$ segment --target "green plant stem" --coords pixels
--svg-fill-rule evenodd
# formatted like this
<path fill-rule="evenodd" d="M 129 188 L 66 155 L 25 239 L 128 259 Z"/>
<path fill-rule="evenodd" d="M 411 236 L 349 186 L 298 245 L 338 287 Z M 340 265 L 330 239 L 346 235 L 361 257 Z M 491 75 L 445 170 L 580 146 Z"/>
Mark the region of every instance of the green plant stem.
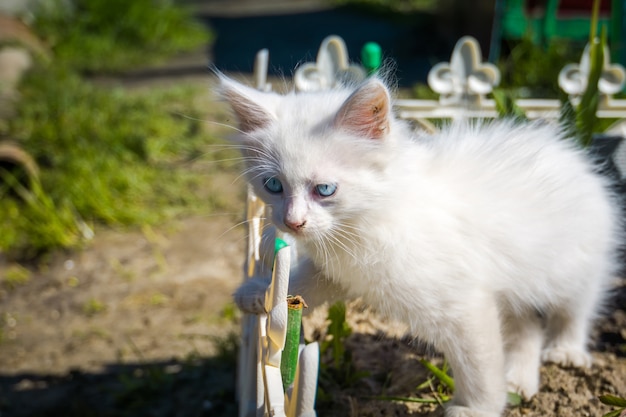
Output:
<path fill-rule="evenodd" d="M 446 372 L 434 365 L 427 360 L 423 359 L 419 361 L 423 365 L 439 379 L 441 383 L 447 387 L 454 392 L 455 386 L 453 378 L 449 376 Z"/>
<path fill-rule="evenodd" d="M 287 296 L 288 315 L 287 322 L 287 331 L 285 345 L 281 357 L 281 372 L 283 387 L 286 390 L 294 381 L 298 362 L 300 338 L 301 329 L 302 313 L 303 309 L 306 305 L 301 296 Z"/>
<path fill-rule="evenodd" d="M 434 399 L 428 398 L 409 397 L 393 396 L 382 396 L 370 397 L 373 399 L 388 401 L 413 402 L 414 403 L 439 404 L 442 402 L 446 402 L 450 400 L 450 397 L 444 395 L 440 395 L 441 398 Z"/>

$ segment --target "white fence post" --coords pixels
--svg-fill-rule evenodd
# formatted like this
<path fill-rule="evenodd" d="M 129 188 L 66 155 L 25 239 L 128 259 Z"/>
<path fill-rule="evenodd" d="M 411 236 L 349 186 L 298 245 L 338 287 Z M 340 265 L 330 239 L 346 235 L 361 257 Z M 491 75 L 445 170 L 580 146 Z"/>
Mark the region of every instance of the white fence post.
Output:
<path fill-rule="evenodd" d="M 288 312 L 287 299 L 291 252 L 297 253 L 288 246 L 274 252 L 274 246 L 267 247 L 266 243 L 275 241 L 276 230 L 271 226 L 264 229 L 265 207 L 249 185 L 247 204 L 248 241 L 245 267 L 245 279 L 251 279 L 272 274 L 272 280 L 265 297 L 265 313 L 257 315 L 244 314 L 242 321 L 242 332 L 238 374 L 239 417 L 316 417 L 314 406 L 319 364 L 319 349 L 317 341 L 305 346 L 301 343 L 295 381 L 285 393 L 281 373 L 281 356 L 285 343 Z M 269 92 L 271 85 L 267 82 L 268 50 L 261 50 L 257 55 L 255 65 L 255 82 L 258 89 Z M 268 259 L 273 259 L 273 268 L 266 264 Z"/>

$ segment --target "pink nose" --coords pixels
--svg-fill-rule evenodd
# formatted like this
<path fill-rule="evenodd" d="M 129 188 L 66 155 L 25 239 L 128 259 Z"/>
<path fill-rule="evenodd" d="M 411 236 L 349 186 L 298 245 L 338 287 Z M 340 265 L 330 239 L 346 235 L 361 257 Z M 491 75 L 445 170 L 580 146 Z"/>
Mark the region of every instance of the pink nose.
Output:
<path fill-rule="evenodd" d="M 302 229 L 303 229 L 306 224 L 306 220 L 302 221 L 300 220 L 294 221 L 284 220 L 284 224 L 291 229 L 297 232 L 298 232 Z"/>

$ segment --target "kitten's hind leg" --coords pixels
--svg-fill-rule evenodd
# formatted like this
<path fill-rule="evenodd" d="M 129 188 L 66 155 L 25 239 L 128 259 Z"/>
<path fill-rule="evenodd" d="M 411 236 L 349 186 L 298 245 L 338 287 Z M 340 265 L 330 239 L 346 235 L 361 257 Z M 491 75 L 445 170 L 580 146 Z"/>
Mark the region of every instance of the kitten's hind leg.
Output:
<path fill-rule="evenodd" d="M 542 359 L 546 362 L 553 362 L 567 367 L 571 366 L 578 367 L 590 367 L 592 363 L 591 355 L 588 352 L 586 347 L 589 327 L 594 314 L 594 303 L 588 303 L 582 302 L 576 305 L 568 305 L 552 312 L 547 318 L 547 334 L 548 340 L 542 355 Z"/>
<path fill-rule="evenodd" d="M 530 311 L 522 315 L 511 315 L 505 318 L 503 325 L 503 331 L 505 342 L 506 379 L 508 391 L 517 393 L 527 400 L 536 394 L 539 388 L 539 373 L 541 353 L 544 339 L 544 332 L 541 319 L 535 311 Z"/>

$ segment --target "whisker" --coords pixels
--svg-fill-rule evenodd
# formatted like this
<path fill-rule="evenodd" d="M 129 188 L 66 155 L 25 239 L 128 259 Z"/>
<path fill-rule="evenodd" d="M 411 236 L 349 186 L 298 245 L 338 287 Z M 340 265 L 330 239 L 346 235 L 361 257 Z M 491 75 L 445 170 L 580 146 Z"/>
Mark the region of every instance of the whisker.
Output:
<path fill-rule="evenodd" d="M 231 231 L 242 225 L 244 225 L 250 223 L 251 219 L 246 219 L 244 220 L 239 222 L 235 224 L 228 228 L 228 229 L 218 236 L 218 240 L 219 239 L 221 238 Z"/>
<path fill-rule="evenodd" d="M 242 130 L 236 126 L 225 123 L 219 122 L 212 120 L 203 119 L 195 117 L 180 113 L 174 113 L 183 118 L 190 120 L 204 123 L 226 128 L 231 129 L 243 135 L 249 136 L 249 133 Z"/>
<path fill-rule="evenodd" d="M 349 247 L 346 243 L 342 241 L 341 237 L 344 237 L 341 231 L 336 231 L 332 234 L 329 234 L 329 239 L 333 242 L 348 255 L 355 261 L 359 261 L 353 249 Z"/>

